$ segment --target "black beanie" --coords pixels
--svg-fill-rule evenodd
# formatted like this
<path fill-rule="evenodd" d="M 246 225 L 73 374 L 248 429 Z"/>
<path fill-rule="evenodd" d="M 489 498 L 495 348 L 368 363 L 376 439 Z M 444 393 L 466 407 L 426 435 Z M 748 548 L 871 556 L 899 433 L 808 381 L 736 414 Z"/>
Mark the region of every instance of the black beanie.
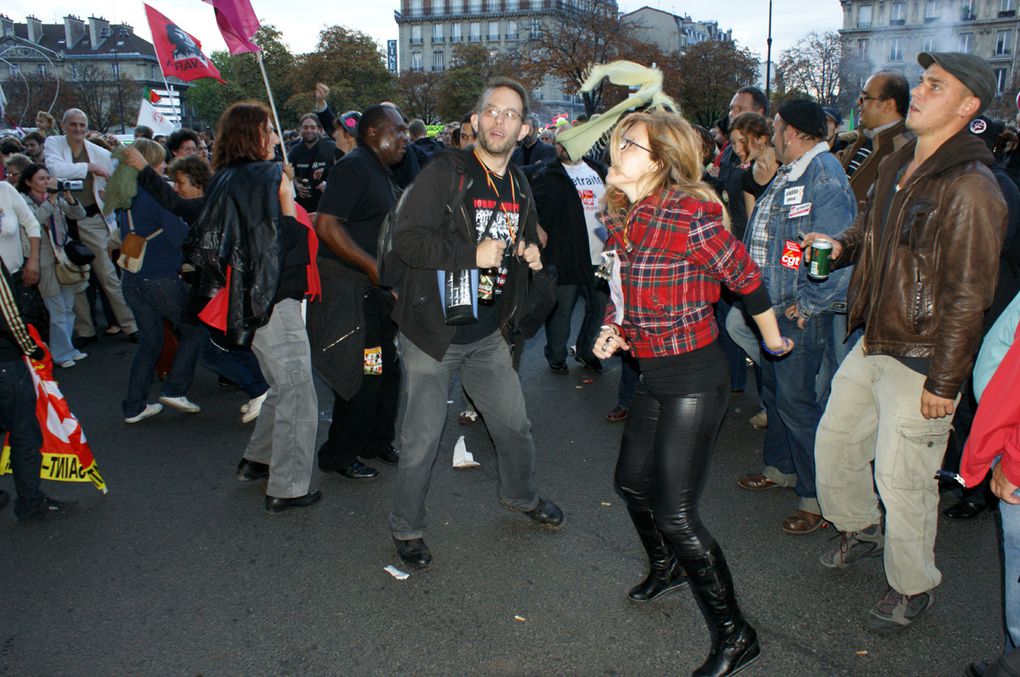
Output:
<path fill-rule="evenodd" d="M 801 132 L 815 138 L 824 139 L 827 133 L 826 115 L 822 107 L 817 103 L 806 100 L 787 101 L 778 107 L 778 115 L 789 125 Z"/>

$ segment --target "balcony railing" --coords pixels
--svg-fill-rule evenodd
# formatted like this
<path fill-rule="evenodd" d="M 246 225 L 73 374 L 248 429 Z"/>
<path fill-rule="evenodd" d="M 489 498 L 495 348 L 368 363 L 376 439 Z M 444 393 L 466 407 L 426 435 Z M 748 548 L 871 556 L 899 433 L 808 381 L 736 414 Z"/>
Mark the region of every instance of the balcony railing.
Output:
<path fill-rule="evenodd" d="M 433 36 L 431 39 L 431 43 L 434 44 L 441 44 L 445 42 L 445 37 L 441 36 Z"/>
<path fill-rule="evenodd" d="M 900 18 L 902 19 L 891 19 L 889 23 L 893 26 L 900 26 L 905 25 L 905 19 Z"/>
<path fill-rule="evenodd" d="M 412 37 L 409 41 L 410 46 L 411 45 L 419 45 L 423 44 L 423 39 L 420 37 L 414 38 L 416 37 Z"/>

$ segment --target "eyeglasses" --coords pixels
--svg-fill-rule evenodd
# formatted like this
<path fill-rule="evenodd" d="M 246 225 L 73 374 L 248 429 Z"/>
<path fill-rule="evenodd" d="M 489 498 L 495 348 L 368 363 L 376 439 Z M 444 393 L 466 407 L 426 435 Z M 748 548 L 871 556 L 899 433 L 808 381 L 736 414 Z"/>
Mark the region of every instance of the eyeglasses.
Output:
<path fill-rule="evenodd" d="M 876 97 L 868 95 L 862 92 L 857 99 L 857 103 L 860 104 L 866 101 L 883 101 L 888 97 Z"/>
<path fill-rule="evenodd" d="M 621 152 L 626 150 L 629 146 L 633 146 L 651 154 L 652 151 L 648 148 L 626 137 L 622 137 L 619 147 L 619 149 Z"/>
<path fill-rule="evenodd" d="M 505 109 L 487 108 L 482 111 L 482 115 L 490 118 L 494 120 L 501 118 L 508 122 L 513 122 L 522 118 L 522 114 L 514 109 Z"/>

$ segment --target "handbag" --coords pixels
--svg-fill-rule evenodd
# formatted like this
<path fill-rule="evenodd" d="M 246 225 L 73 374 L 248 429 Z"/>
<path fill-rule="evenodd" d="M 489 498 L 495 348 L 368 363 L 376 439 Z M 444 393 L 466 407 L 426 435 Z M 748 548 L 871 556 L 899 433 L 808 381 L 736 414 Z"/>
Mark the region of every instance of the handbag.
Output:
<path fill-rule="evenodd" d="M 544 324 L 556 305 L 556 275 L 544 269 L 536 271 L 529 268 L 527 297 L 515 315 L 510 321 L 509 332 L 512 337 L 532 338 Z"/>
<path fill-rule="evenodd" d="M 63 245 L 63 251 L 68 261 L 77 266 L 87 266 L 95 259 L 95 255 L 89 250 L 87 246 L 79 240 L 73 239 L 69 237 Z"/>
<path fill-rule="evenodd" d="M 56 278 L 59 284 L 63 286 L 75 285 L 87 280 L 89 276 L 91 268 L 89 264 L 81 265 L 77 265 L 73 263 L 66 263 L 58 259 L 55 263 L 54 269 Z"/>
<path fill-rule="evenodd" d="M 145 237 L 141 236 L 134 232 L 133 218 L 130 209 L 126 210 L 130 232 L 123 239 L 117 261 L 118 266 L 127 272 L 137 273 L 143 265 L 147 242 L 162 233 L 162 227 Z"/>

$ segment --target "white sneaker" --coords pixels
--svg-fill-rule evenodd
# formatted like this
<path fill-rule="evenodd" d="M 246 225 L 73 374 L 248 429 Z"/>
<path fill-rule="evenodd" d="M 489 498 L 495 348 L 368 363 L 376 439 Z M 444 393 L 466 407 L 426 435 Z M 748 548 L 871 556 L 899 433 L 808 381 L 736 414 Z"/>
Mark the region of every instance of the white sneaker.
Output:
<path fill-rule="evenodd" d="M 76 364 L 74 360 L 72 359 L 73 360 L 69 360 L 59 363 L 59 366 L 66 369 L 74 367 Z"/>
<path fill-rule="evenodd" d="M 88 354 L 76 351 L 74 355 L 73 355 L 71 359 L 75 361 L 78 361 L 83 360 L 88 357 Z"/>
<path fill-rule="evenodd" d="M 260 414 L 262 406 L 268 394 L 268 390 L 258 397 L 251 399 L 247 404 L 242 417 L 242 423 L 247 423 L 252 421 L 257 418 Z"/>
<path fill-rule="evenodd" d="M 172 397 L 163 395 L 159 397 L 159 402 L 183 412 L 188 413 L 197 413 L 201 411 L 200 406 L 188 400 L 186 396 Z"/>
<path fill-rule="evenodd" d="M 163 405 L 158 403 L 150 403 L 152 404 L 147 404 L 143 411 L 133 417 L 125 418 L 125 423 L 131 424 L 136 423 L 159 414 L 163 409 Z"/>

